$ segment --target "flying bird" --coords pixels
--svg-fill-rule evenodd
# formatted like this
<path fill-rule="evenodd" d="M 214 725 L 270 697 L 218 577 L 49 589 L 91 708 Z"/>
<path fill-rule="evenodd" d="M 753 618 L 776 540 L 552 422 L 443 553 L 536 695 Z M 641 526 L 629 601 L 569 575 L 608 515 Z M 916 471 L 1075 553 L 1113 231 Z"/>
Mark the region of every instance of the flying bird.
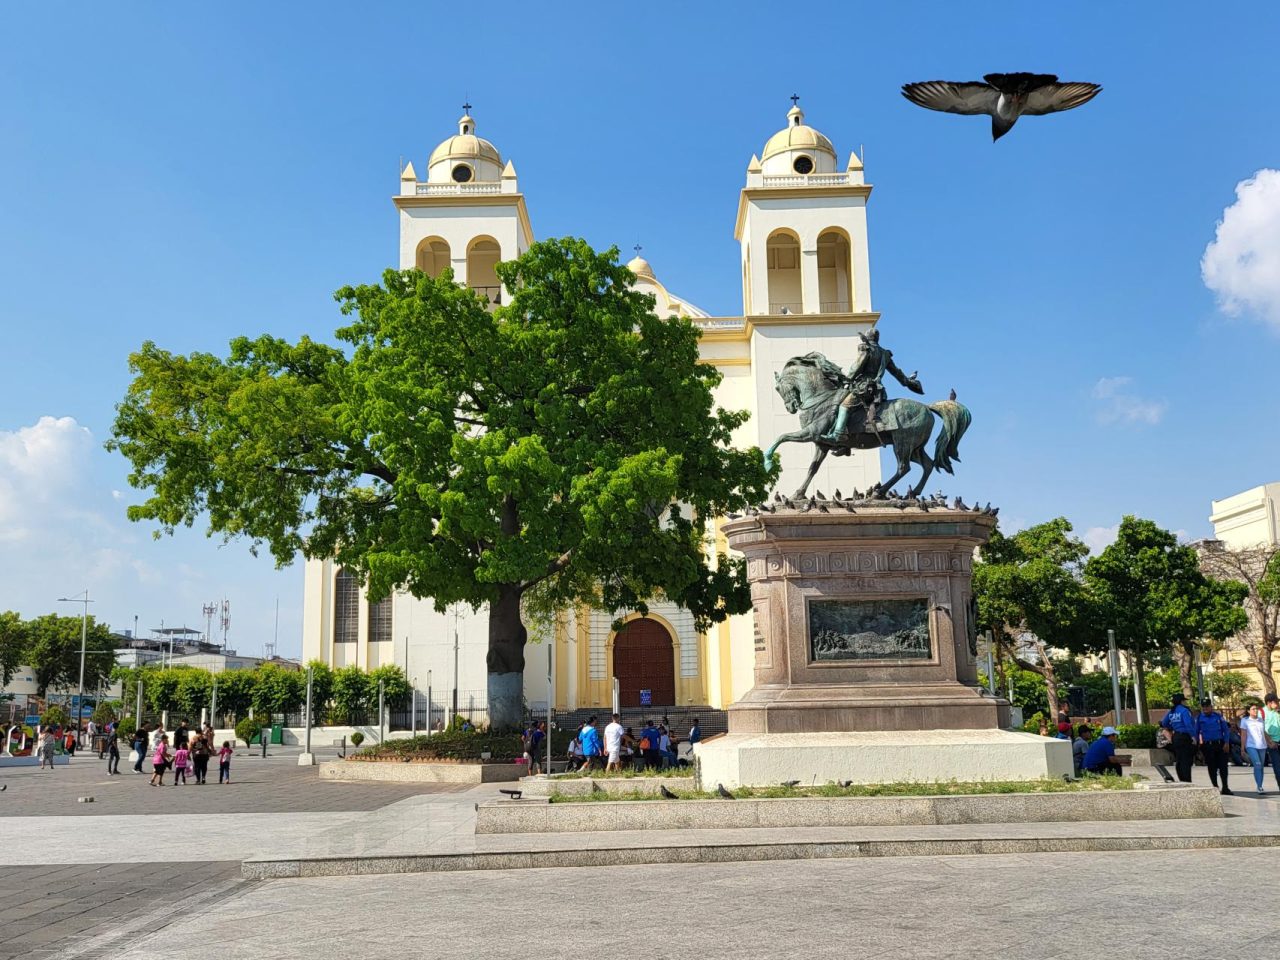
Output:
<path fill-rule="evenodd" d="M 664 799 L 671 800 L 678 799 L 677 795 L 671 791 L 664 785 L 660 784 L 659 789 L 660 794 Z"/>
<path fill-rule="evenodd" d="M 1006 134 L 1022 115 L 1043 115 L 1075 108 L 1091 100 L 1103 88 L 1098 84 L 1079 82 L 1059 82 L 1056 75 L 1022 73 L 992 73 L 984 76 L 984 82 L 929 81 L 905 84 L 901 92 L 910 101 L 928 109 L 964 115 L 991 115 L 993 142 Z"/>
<path fill-rule="evenodd" d="M 717 794 L 722 798 L 731 800 L 736 799 L 733 794 L 729 791 L 721 784 L 717 782 Z"/>

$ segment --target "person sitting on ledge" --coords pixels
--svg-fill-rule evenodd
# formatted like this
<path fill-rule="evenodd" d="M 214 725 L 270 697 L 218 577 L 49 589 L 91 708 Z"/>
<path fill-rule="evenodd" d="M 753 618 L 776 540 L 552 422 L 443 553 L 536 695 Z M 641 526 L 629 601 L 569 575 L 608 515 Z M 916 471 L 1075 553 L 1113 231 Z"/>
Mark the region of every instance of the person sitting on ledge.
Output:
<path fill-rule="evenodd" d="M 1104 726 L 1100 736 L 1089 747 L 1085 755 L 1083 765 L 1085 771 L 1094 774 L 1122 774 L 1122 767 L 1115 761 L 1116 743 L 1118 733 L 1114 726 Z"/>

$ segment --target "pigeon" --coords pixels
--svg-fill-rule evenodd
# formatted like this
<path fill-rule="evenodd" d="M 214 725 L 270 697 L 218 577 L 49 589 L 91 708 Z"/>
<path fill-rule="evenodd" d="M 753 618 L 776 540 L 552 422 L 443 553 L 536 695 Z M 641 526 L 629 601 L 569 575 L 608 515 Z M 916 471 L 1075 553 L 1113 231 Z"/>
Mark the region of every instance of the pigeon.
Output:
<path fill-rule="evenodd" d="M 837 501 L 842 500 L 843 498 L 839 489 L 840 488 L 836 488 L 833 499 Z"/>
<path fill-rule="evenodd" d="M 817 510 L 822 513 L 830 513 L 829 509 L 824 502 L 820 502 L 817 506 Z"/>
<path fill-rule="evenodd" d="M 722 784 L 717 783 L 717 793 L 720 798 L 732 800 L 736 799 L 731 792 L 726 789 Z"/>
<path fill-rule="evenodd" d="M 678 799 L 677 795 L 671 791 L 664 785 L 659 784 L 659 793 L 664 799 L 671 800 Z"/>
<path fill-rule="evenodd" d="M 520 800 L 522 796 L 522 791 L 513 789 L 499 789 L 499 793 L 506 795 L 513 800 Z"/>
<path fill-rule="evenodd" d="M 798 785 L 801 781 L 792 779 L 794 780 L 783 781 L 782 786 L 789 788 L 792 788 Z"/>
<path fill-rule="evenodd" d="M 948 399 L 951 401 L 956 401 L 957 395 L 955 389 L 951 387 Z"/>
<path fill-rule="evenodd" d="M 852 784 L 852 780 L 842 780 L 838 782 L 838 786 L 845 789 L 849 788 Z"/>
<path fill-rule="evenodd" d="M 820 501 L 824 501 L 828 498 L 823 494 L 821 490 L 816 490 L 816 499 Z"/>
<path fill-rule="evenodd" d="M 8 785 L 6 784 L 0 784 L 0 792 L 3 792 L 7 790 Z"/>
<path fill-rule="evenodd" d="M 1095 83 L 1073 82 L 1060 83 L 1056 75 L 1022 73 L 992 73 L 984 76 L 984 82 L 930 81 L 904 84 L 902 91 L 904 97 L 916 104 L 929 109 L 958 114 L 991 116 L 993 142 L 1004 136 L 1022 115 L 1042 115 L 1071 109 L 1087 103 L 1101 91 L 1102 87 Z"/>

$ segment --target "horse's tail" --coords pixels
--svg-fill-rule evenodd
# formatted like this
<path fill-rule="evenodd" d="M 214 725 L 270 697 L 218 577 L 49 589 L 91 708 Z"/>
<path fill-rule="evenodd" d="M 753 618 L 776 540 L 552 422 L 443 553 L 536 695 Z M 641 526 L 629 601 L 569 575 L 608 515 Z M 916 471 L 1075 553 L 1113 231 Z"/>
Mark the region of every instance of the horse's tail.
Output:
<path fill-rule="evenodd" d="M 953 474 L 953 461 L 959 463 L 958 444 L 971 423 L 971 414 L 967 407 L 953 400 L 945 400 L 927 405 L 928 409 L 937 414 L 942 421 L 942 429 L 938 437 L 933 455 L 935 466 L 939 469 Z"/>

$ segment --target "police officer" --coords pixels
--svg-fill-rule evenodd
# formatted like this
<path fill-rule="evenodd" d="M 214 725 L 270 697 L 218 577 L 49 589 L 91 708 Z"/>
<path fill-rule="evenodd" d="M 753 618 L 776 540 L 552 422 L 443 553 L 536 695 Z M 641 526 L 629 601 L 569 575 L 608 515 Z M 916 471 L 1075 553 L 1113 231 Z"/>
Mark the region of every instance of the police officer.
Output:
<path fill-rule="evenodd" d="M 1218 779 L 1221 775 L 1221 795 L 1232 795 L 1228 782 L 1230 727 L 1224 716 L 1214 710 L 1210 698 L 1206 697 L 1201 700 L 1201 711 L 1196 720 L 1198 742 L 1212 783 L 1215 787 L 1219 786 Z"/>
<path fill-rule="evenodd" d="M 1190 710 L 1185 704 L 1185 695 L 1180 692 L 1173 695 L 1171 708 L 1162 720 L 1161 725 L 1170 732 L 1178 781 L 1191 783 L 1191 775 L 1196 747 L 1197 732 L 1195 719 Z"/>

